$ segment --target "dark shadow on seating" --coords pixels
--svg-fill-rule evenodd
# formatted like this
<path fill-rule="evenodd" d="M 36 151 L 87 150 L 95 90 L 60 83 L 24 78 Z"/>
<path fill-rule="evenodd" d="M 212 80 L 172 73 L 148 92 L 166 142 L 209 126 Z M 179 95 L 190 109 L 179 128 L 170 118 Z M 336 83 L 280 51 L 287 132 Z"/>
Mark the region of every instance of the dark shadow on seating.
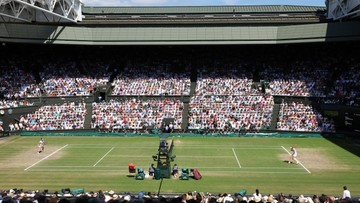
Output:
<path fill-rule="evenodd" d="M 329 141 L 333 143 L 347 151 L 359 157 L 360 157 L 360 133 L 357 133 L 353 132 L 355 133 L 350 133 L 338 134 L 330 136 L 328 134 L 324 134 L 323 137 L 327 139 Z"/>

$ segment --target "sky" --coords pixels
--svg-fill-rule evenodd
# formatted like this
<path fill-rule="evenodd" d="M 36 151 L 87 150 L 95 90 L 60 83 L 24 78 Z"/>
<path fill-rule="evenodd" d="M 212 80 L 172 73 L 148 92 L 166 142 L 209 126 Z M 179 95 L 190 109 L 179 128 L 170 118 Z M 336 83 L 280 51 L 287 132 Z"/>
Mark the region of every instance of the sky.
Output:
<path fill-rule="evenodd" d="M 81 0 L 87 6 L 144 6 L 205 6 L 226 5 L 294 5 L 317 6 L 325 6 L 325 0 Z"/>

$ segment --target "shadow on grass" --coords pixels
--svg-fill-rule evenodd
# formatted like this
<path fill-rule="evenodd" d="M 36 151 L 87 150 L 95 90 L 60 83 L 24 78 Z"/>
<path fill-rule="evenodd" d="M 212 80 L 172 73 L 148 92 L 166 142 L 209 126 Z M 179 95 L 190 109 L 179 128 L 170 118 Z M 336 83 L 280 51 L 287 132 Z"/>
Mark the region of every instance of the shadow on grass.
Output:
<path fill-rule="evenodd" d="M 329 136 L 328 134 L 323 135 L 324 138 L 340 147 L 357 156 L 360 157 L 360 134 L 356 133 L 352 134 L 342 134 Z"/>

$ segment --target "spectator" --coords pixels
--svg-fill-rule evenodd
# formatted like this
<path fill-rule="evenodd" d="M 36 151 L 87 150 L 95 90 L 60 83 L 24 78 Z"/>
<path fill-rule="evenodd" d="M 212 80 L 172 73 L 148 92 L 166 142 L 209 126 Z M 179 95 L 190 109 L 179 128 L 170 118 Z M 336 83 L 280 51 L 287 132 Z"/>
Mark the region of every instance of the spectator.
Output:
<path fill-rule="evenodd" d="M 149 167 L 149 176 L 154 176 L 155 172 L 155 168 L 154 164 L 150 164 L 152 165 Z"/>
<path fill-rule="evenodd" d="M 346 198 L 351 199 L 351 195 L 349 190 L 348 190 L 347 186 L 343 186 L 343 192 L 342 199 L 348 199 Z"/>
<path fill-rule="evenodd" d="M 175 129 L 181 129 L 183 104 L 180 100 L 172 99 L 146 99 L 142 100 L 133 98 L 134 99 L 127 99 L 118 101 L 112 100 L 108 102 L 98 103 L 93 103 L 92 128 L 96 128 L 97 126 L 101 129 L 117 130 L 122 129 L 142 130 L 148 127 L 161 126 L 162 122 L 164 118 L 175 118 L 173 125 Z"/>
<path fill-rule="evenodd" d="M 30 131 L 41 130 L 61 130 L 80 129 L 84 128 L 84 122 L 86 113 L 85 104 L 84 102 L 67 102 L 61 105 L 45 105 L 38 109 L 35 113 L 31 114 L 24 115 L 21 119 L 26 130 Z"/>
<path fill-rule="evenodd" d="M 179 172 L 178 167 L 178 165 L 176 164 L 174 164 L 172 170 L 172 176 L 174 176 L 176 178 L 177 177 Z"/>

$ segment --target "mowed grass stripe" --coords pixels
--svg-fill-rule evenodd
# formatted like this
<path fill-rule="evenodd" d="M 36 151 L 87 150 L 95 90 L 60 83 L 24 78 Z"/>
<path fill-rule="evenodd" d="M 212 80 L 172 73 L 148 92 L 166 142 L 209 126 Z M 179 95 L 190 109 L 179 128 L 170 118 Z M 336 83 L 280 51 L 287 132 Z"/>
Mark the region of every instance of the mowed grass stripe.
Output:
<path fill-rule="evenodd" d="M 86 166 L 94 166 L 93 161 L 98 161 L 97 157 L 101 159 L 100 166 L 118 167 L 120 165 L 126 165 L 131 162 L 138 166 L 147 163 L 143 168 L 147 169 L 150 164 L 155 162 L 152 159 L 152 155 L 149 155 L 152 151 L 147 148 L 143 149 L 139 147 L 134 148 L 111 147 L 110 153 L 107 153 L 105 157 L 100 157 L 109 150 L 109 146 L 105 146 L 98 148 L 92 148 L 92 150 L 87 150 L 90 148 L 84 147 L 68 147 L 69 154 L 67 155 L 73 158 L 65 157 L 66 163 L 61 161 L 57 164 L 52 166 L 74 166 L 71 164 L 77 164 L 82 163 Z M 222 167 L 215 167 L 222 163 L 226 163 L 227 166 L 238 168 L 238 164 L 234 156 L 235 148 L 216 148 L 215 151 L 213 148 L 201 149 L 194 149 L 188 150 L 178 149 L 179 153 L 188 153 L 193 155 L 176 155 L 175 163 L 183 163 L 194 168 L 199 168 L 209 166 L 208 168 L 224 168 Z M 256 150 L 252 154 L 262 151 L 262 147 L 258 148 L 236 148 L 236 150 L 240 157 L 248 155 L 242 155 L 242 154 L 245 149 L 245 154 L 247 150 Z M 279 147 L 275 148 L 264 148 L 266 149 L 277 150 L 282 149 Z M 205 156 L 196 154 L 205 154 L 215 154 Z M 266 160 L 273 161 L 275 160 L 266 158 Z M 269 157 L 268 151 L 264 153 Z M 267 163 L 262 161 L 265 167 Z M 216 155 L 218 154 L 228 154 L 226 155 Z M 84 152 L 88 155 L 83 156 Z M 260 155 L 256 157 L 265 157 Z M 80 160 L 76 157 L 82 157 Z M 137 155 L 139 154 L 146 154 L 144 155 Z M 156 153 L 152 153 L 152 154 L 156 155 Z M 261 159 L 257 160 L 261 162 Z M 246 157 L 244 160 L 247 161 Z"/>
<path fill-rule="evenodd" d="M 206 148 L 213 149 L 223 148 L 248 149 L 277 149 L 280 147 L 278 146 L 264 146 L 244 145 L 191 145 L 191 144 L 184 146 L 177 146 L 175 143 L 176 148 L 181 149 L 185 149 L 189 148 L 194 149 L 202 149 Z M 69 144 L 69 147 L 76 148 L 106 148 L 110 147 L 119 148 L 130 148 L 128 149 L 140 148 L 145 149 L 145 148 L 158 150 L 158 145 L 154 146 L 134 145 L 130 146 L 116 145 L 93 144 Z"/>
<path fill-rule="evenodd" d="M 231 156 L 201 156 L 195 155 L 194 151 L 198 151 L 204 154 L 204 149 L 193 149 L 192 152 L 193 155 L 189 156 L 185 155 L 177 155 L 175 162 L 183 163 L 187 163 L 186 168 L 198 168 L 215 169 L 219 172 L 219 169 L 225 169 L 226 172 L 230 168 L 238 168 L 238 165 L 234 156 L 235 149 L 233 148 L 215 149 L 210 148 L 205 151 L 210 150 L 216 154 L 221 153 L 225 153 Z M 101 164 L 98 166 L 113 167 L 117 167 L 122 164 L 126 165 L 131 162 L 135 163 L 137 165 L 145 163 L 148 163 L 149 165 L 141 166 L 146 170 L 150 164 L 153 163 L 152 157 L 148 155 L 140 155 L 142 156 L 134 155 L 121 155 L 125 152 L 132 152 L 129 154 L 138 154 L 144 151 L 142 148 L 136 150 L 140 152 L 136 152 L 135 150 L 124 150 L 124 148 L 118 148 L 112 147 L 110 151 L 105 156 L 101 158 Z M 110 148 L 105 146 L 100 148 L 95 148 L 95 151 L 91 151 L 94 153 L 96 150 L 96 156 L 94 154 L 93 158 L 98 156 L 98 151 L 105 152 L 102 150 Z M 217 167 L 221 162 L 225 162 L 227 166 L 232 166 L 230 167 Z M 199 161 L 208 160 L 212 159 L 205 164 L 198 165 Z M 83 148 L 76 147 L 76 149 L 81 151 L 87 149 L 87 147 Z M 252 169 L 262 169 L 265 167 L 252 167 Z M 248 150 L 243 148 L 238 148 L 237 151 Z M 67 162 L 70 163 L 75 163 L 68 159 Z M 179 148 L 179 152 L 183 152 L 185 151 Z M 280 149 L 279 147 L 277 148 L 270 148 L 273 149 Z M 250 150 L 255 149 L 258 150 L 260 149 L 252 148 Z M 149 154 L 149 152 L 145 152 L 145 154 Z M 286 171 L 286 168 L 282 169 Z M 89 160 L 94 160 L 92 158 Z M 67 167 L 72 167 L 68 165 Z M 74 150 L 75 148 L 70 149 Z"/>
<path fill-rule="evenodd" d="M 73 165 L 75 166 L 37 166 L 37 168 L 77 168 L 118 168 L 123 169 L 128 167 L 127 165 L 117 166 L 79 166 Z M 304 170 L 301 168 L 288 168 L 270 167 L 244 167 L 241 169 L 268 169 L 287 170 Z M 181 168 L 192 168 L 211 169 L 238 169 L 238 167 L 229 167 L 225 166 L 221 167 L 222 166 L 214 167 L 206 167 L 188 166 L 184 166 Z M 146 166 L 137 166 L 137 168 L 144 168 L 148 166 Z"/>
<path fill-rule="evenodd" d="M 40 163 L 41 162 L 42 162 L 52 156 L 68 146 L 69 145 L 64 145 L 64 146 L 58 149 L 47 156 L 41 159 L 30 166 L 24 169 L 24 171 L 26 171 L 31 168 Z"/>
<path fill-rule="evenodd" d="M 222 169 L 220 170 L 205 170 L 209 168 L 204 167 L 202 168 L 196 168 L 199 169 L 202 175 L 214 176 L 215 175 L 222 174 L 226 176 L 231 175 L 237 175 L 241 174 L 243 176 L 247 174 L 258 174 L 256 173 L 262 174 L 266 173 L 267 174 L 304 174 L 307 173 L 302 170 L 281 171 L 273 170 L 242 170 L 237 167 L 227 169 L 227 170 Z M 80 172 L 107 172 L 109 171 L 116 172 L 116 175 L 129 175 L 128 170 L 115 167 L 107 168 L 90 167 L 86 168 L 82 167 L 75 168 L 69 167 L 71 168 L 42 168 L 41 167 L 31 170 L 34 172 L 75 172 L 73 171 Z"/>
<path fill-rule="evenodd" d="M 159 148 L 155 147 L 138 146 L 125 146 L 109 145 L 90 145 L 92 146 L 86 145 L 70 145 L 71 148 L 86 148 L 90 149 L 95 148 L 107 148 L 112 147 L 117 148 L 134 149 L 142 148 L 143 149 L 149 149 L 156 150 Z"/>
<path fill-rule="evenodd" d="M 62 152 L 62 156 L 56 159 L 47 160 L 41 163 L 39 166 L 71 166 L 78 165 L 89 166 L 93 166 L 105 153 L 109 151 L 109 147 L 107 148 L 99 148 L 90 150 L 86 148 L 72 148 L 71 147 L 64 149 Z"/>

